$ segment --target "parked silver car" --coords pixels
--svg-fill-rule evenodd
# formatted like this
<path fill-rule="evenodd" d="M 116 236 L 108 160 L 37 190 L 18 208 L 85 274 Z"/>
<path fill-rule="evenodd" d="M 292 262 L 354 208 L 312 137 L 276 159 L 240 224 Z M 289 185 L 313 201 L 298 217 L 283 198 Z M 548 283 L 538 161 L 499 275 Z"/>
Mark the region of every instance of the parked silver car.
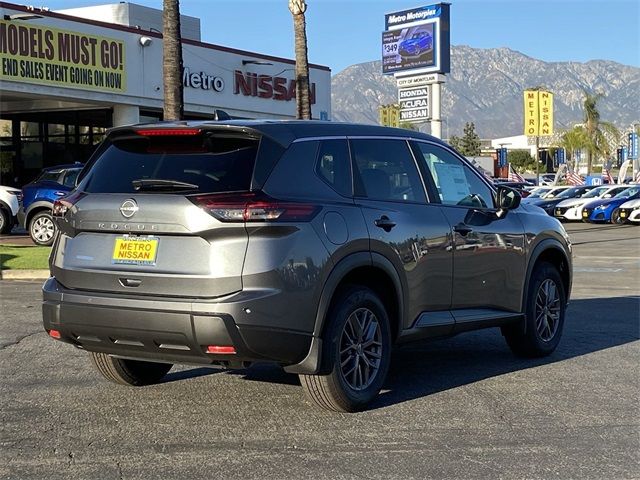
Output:
<path fill-rule="evenodd" d="M 114 128 L 82 171 L 75 192 L 55 203 L 53 211 L 59 230 L 50 259 L 52 276 L 44 285 L 43 323 L 50 336 L 89 351 L 97 369 L 109 380 L 128 385 L 143 385 L 159 381 L 175 363 L 214 365 L 240 368 L 257 361 L 271 361 L 298 375 L 311 401 L 333 411 L 357 411 L 374 400 L 382 386 L 389 366 L 392 345 L 488 327 L 500 327 L 510 348 L 519 356 L 549 355 L 560 341 L 571 285 L 572 269 L 569 238 L 560 223 L 537 208 L 520 204 L 520 196 L 511 188 L 493 186 L 448 145 L 428 135 L 402 129 L 311 121 L 233 121 L 225 122 L 185 122 Z"/>

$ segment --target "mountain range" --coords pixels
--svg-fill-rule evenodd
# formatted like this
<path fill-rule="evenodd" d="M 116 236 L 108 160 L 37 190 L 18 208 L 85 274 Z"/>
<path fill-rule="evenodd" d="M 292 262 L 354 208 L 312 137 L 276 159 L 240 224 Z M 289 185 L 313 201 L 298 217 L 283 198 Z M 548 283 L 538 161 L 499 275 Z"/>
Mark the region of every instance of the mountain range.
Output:
<path fill-rule="evenodd" d="M 640 68 L 629 66 L 606 60 L 594 60 L 586 62 L 543 62 L 507 48 L 481 49 L 464 46 L 451 46 L 451 70 L 442 89 L 442 133 L 445 138 L 455 135 L 461 136 L 465 122 L 473 122 L 481 138 L 494 138 L 523 134 L 523 90 L 542 85 L 554 94 L 555 130 L 568 128 L 582 120 L 582 104 L 585 92 L 604 94 L 598 103 L 601 119 L 613 123 L 620 129 L 627 129 L 632 122 L 640 122 Z M 351 66 L 332 76 L 332 116 L 334 120 L 378 124 L 378 106 L 397 102 L 397 88 L 394 76 L 382 75 L 381 61 L 372 61 Z"/>

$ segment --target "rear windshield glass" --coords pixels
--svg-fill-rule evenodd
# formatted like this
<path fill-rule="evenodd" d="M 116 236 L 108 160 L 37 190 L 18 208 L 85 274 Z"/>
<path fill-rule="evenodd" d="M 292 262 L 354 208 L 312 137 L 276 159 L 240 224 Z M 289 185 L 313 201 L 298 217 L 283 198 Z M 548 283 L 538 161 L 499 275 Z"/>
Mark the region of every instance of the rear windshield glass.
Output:
<path fill-rule="evenodd" d="M 108 140 L 101 146 L 101 153 L 95 159 L 92 166 L 80 185 L 80 190 L 91 193 L 138 193 L 135 184 L 142 180 L 161 180 L 171 182 L 180 182 L 194 185 L 193 189 L 177 188 L 172 191 L 170 187 L 156 190 L 152 188 L 145 189 L 145 193 L 157 191 L 164 193 L 213 193 L 249 190 L 259 143 L 258 139 L 238 136 L 234 137 L 209 135 L 143 137 L 134 134 L 125 138 Z"/>

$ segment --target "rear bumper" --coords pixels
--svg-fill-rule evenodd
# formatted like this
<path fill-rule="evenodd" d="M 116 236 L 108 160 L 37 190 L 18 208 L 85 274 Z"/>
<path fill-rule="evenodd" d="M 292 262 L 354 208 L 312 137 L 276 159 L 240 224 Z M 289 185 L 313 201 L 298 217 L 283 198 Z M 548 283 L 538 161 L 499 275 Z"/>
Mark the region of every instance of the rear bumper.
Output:
<path fill-rule="evenodd" d="M 105 353 L 127 358 L 186 364 L 225 364 L 229 366 L 241 366 L 244 362 L 267 361 L 285 365 L 292 365 L 301 362 L 309 352 L 312 340 L 312 333 L 269 327 L 262 321 L 259 326 L 236 322 L 251 308 L 255 297 L 259 302 L 265 292 L 243 292 L 212 302 L 194 302 L 183 299 L 164 299 L 114 295 L 65 289 L 55 278 L 51 278 L 43 285 L 43 322 L 45 330 L 58 330 L 62 340 L 89 351 Z M 209 354 L 206 349 L 209 345 L 234 347 L 236 354 Z"/>

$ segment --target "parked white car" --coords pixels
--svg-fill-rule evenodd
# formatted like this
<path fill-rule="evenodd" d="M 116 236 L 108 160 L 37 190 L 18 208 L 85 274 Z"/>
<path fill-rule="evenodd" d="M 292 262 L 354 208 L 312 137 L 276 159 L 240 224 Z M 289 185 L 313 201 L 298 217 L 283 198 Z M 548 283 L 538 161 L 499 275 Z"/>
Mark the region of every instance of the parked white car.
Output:
<path fill-rule="evenodd" d="M 622 204 L 617 210 L 612 213 L 612 219 L 613 223 L 624 223 L 627 221 L 635 223 L 640 223 L 640 199 L 633 199 L 635 200 L 630 200 Z M 619 220 L 614 222 L 614 218 Z"/>
<path fill-rule="evenodd" d="M 579 198 L 575 198 L 564 200 L 556 205 L 554 212 L 554 217 L 562 221 L 578 221 L 582 220 L 582 208 L 587 203 L 598 198 L 606 199 L 611 198 L 622 191 L 629 187 L 626 185 L 618 185 L 612 186 L 607 185 L 596 187 L 585 195 Z"/>
<path fill-rule="evenodd" d="M 19 209 L 22 198 L 22 193 L 20 189 L 6 186 L 0 186 L 0 233 L 4 234 L 10 232 L 13 227 L 17 222 L 16 216 Z"/>
<path fill-rule="evenodd" d="M 573 187 L 573 185 L 564 185 L 566 186 L 543 187 L 539 187 L 531 191 L 531 194 L 525 198 L 521 199 L 523 203 L 533 203 L 538 201 L 542 199 L 553 199 L 557 195 L 563 191 Z"/>

